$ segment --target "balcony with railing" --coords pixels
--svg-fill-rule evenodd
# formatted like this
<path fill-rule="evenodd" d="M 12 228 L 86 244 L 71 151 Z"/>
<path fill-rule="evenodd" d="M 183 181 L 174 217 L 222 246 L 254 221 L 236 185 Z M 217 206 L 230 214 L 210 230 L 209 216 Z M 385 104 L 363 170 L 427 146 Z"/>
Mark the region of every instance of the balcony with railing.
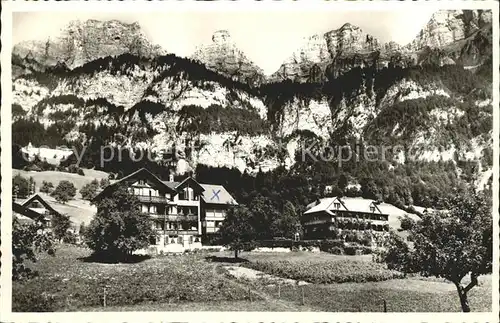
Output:
<path fill-rule="evenodd" d="M 179 222 L 184 221 L 198 221 L 198 216 L 196 215 L 166 215 L 166 220 L 169 221 L 175 221 Z"/>
<path fill-rule="evenodd" d="M 165 204 L 169 202 L 169 201 L 166 197 L 162 196 L 158 196 L 140 195 L 135 195 L 138 199 L 140 202 L 159 203 L 163 203 Z"/>
<path fill-rule="evenodd" d="M 157 230 L 159 234 L 175 235 L 194 234 L 197 234 L 199 230 L 195 229 L 183 229 L 179 228 L 178 230 L 174 229 L 167 229 L 164 231 L 160 229 Z"/>

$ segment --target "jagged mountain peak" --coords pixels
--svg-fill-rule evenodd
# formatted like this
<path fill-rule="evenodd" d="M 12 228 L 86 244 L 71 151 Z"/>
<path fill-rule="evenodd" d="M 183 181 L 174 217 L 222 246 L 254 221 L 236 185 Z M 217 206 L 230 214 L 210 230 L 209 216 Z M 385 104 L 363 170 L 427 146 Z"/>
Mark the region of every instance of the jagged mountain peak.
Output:
<path fill-rule="evenodd" d="M 491 23 L 492 15 L 491 11 L 479 10 L 441 10 L 434 13 L 430 18 L 428 22 L 420 31 L 413 41 L 405 47 L 414 51 L 427 47 L 433 48 L 442 47 L 452 43 L 466 38 L 470 36 L 475 32 Z"/>
<path fill-rule="evenodd" d="M 441 10 L 434 13 L 420 32 L 410 44 L 402 46 L 393 41 L 383 43 L 373 36 L 363 31 L 360 27 L 347 23 L 343 24 L 340 28 L 332 30 L 323 34 L 306 37 L 302 46 L 290 56 L 270 78 L 273 82 L 289 79 L 299 82 L 321 82 L 327 79 L 334 78 L 355 67 L 375 66 L 377 68 L 382 68 L 390 65 L 394 66 L 407 67 L 417 64 L 423 65 L 428 64 L 432 65 L 461 64 L 468 66 L 478 66 L 491 56 L 491 36 L 488 32 L 491 28 L 492 15 L 491 10 Z"/>
<path fill-rule="evenodd" d="M 344 23 L 339 29 L 337 29 L 338 31 L 349 30 L 361 30 L 361 28 L 352 24 L 348 22 Z"/>
<path fill-rule="evenodd" d="M 32 59 L 45 67 L 52 66 L 60 62 L 65 63 L 68 67 L 73 68 L 84 64 L 93 60 L 107 56 L 115 56 L 127 53 L 145 57 L 152 57 L 165 54 L 166 52 L 158 46 L 151 43 L 143 32 L 140 25 L 136 22 L 128 23 L 117 20 L 103 20 L 89 19 L 87 20 L 73 20 L 69 22 L 61 30 L 60 34 L 43 40 L 24 41 L 15 45 L 13 49 L 13 54 L 18 56 L 24 58 L 30 53 Z"/>
<path fill-rule="evenodd" d="M 232 78 L 238 81 L 255 85 L 261 83 L 264 78 L 264 71 L 248 58 L 242 50 L 240 50 L 232 38 L 228 30 L 216 30 L 211 37 L 212 42 L 198 46 L 191 58 L 203 63 L 210 69 Z"/>
<path fill-rule="evenodd" d="M 315 82 L 321 82 L 327 77 L 334 77 L 340 73 L 339 71 L 345 67 L 343 63 L 334 67 L 329 63 L 341 57 L 345 57 L 356 54 L 365 54 L 383 49 L 381 43 L 378 39 L 362 30 L 361 28 L 350 23 L 345 23 L 340 28 L 329 31 L 323 34 L 318 34 L 305 38 L 302 46 L 289 57 L 271 77 L 271 81 L 277 81 L 285 79 L 291 79 L 300 82 L 304 81 Z M 389 47 L 393 50 L 399 49 L 398 45 L 392 44 Z"/>
<path fill-rule="evenodd" d="M 232 42 L 232 39 L 230 34 L 228 30 L 218 30 L 213 33 L 212 38 L 213 43 L 220 45 L 227 44 L 230 42 Z"/>

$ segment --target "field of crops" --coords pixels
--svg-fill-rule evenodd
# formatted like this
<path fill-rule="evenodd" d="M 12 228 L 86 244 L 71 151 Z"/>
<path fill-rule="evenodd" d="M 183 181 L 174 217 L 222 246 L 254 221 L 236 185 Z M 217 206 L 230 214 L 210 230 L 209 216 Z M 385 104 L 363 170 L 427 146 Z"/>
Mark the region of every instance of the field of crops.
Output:
<path fill-rule="evenodd" d="M 320 261 L 293 261 L 283 260 L 275 261 L 270 259 L 268 260 L 259 260 L 242 264 L 243 266 L 257 270 L 280 277 L 298 280 L 302 280 L 313 283 L 322 284 L 352 282 L 363 282 L 382 281 L 390 279 L 399 278 L 403 276 L 401 273 L 386 269 L 384 265 L 368 261 L 346 260 Z"/>
<path fill-rule="evenodd" d="M 73 311 L 89 307 L 99 307 L 104 305 L 104 294 L 106 299 L 106 306 L 117 306 L 152 303 L 211 302 L 245 300 L 249 292 L 235 284 L 231 284 L 220 275 L 215 272 L 213 264 L 208 263 L 198 256 L 191 255 L 187 256 L 152 258 L 138 263 L 128 264 L 107 264 L 86 262 L 85 258 L 90 254 L 90 250 L 72 246 L 64 245 L 56 251 L 55 257 L 45 256 L 33 267 L 39 272 L 39 277 L 31 279 L 24 283 L 14 282 L 13 287 L 13 311 Z"/>

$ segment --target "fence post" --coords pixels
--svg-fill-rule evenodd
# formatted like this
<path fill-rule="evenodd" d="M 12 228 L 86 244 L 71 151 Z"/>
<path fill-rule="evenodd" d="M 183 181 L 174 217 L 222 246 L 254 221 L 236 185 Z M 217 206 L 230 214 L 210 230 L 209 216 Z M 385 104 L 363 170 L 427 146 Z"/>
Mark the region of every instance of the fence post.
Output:
<path fill-rule="evenodd" d="M 250 302 L 252 302 L 251 289 L 249 286 L 248 290 L 249 298 Z"/>
<path fill-rule="evenodd" d="M 301 289 L 302 301 L 302 305 L 305 305 L 304 289 L 304 288 L 303 286 L 299 289 Z"/>
<path fill-rule="evenodd" d="M 278 299 L 280 299 L 280 294 L 281 284 L 278 283 Z"/>
<path fill-rule="evenodd" d="M 103 306 L 106 307 L 106 286 L 104 286 L 103 289 Z"/>
<path fill-rule="evenodd" d="M 384 312 L 387 312 L 387 304 L 385 298 L 383 301 Z"/>

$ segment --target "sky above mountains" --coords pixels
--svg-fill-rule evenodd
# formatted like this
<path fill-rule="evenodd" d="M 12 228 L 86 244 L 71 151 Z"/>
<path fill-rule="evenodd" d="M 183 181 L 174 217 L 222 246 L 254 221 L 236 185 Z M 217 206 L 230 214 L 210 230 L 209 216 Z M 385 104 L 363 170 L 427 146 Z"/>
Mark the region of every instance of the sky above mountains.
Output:
<path fill-rule="evenodd" d="M 428 21 L 435 10 L 427 8 L 415 8 L 414 10 L 370 11 L 296 11 L 244 12 L 240 11 L 226 12 L 210 12 L 204 11 L 144 13 L 125 13 L 59 12 L 55 13 L 45 12 L 36 12 L 14 13 L 13 18 L 13 44 L 28 40 L 45 40 L 49 37 L 56 37 L 71 20 L 85 20 L 89 19 L 106 20 L 116 19 L 127 23 L 138 22 L 151 42 L 159 45 L 169 52 L 181 56 L 190 56 L 200 44 L 210 44 L 212 34 L 218 30 L 228 30 L 233 40 L 242 51 L 268 74 L 274 73 L 286 59 L 303 44 L 304 38 L 316 34 L 321 34 L 331 30 L 340 28 L 344 23 L 348 22 L 359 27 L 383 42 L 392 41 L 405 45 L 411 41 Z"/>

